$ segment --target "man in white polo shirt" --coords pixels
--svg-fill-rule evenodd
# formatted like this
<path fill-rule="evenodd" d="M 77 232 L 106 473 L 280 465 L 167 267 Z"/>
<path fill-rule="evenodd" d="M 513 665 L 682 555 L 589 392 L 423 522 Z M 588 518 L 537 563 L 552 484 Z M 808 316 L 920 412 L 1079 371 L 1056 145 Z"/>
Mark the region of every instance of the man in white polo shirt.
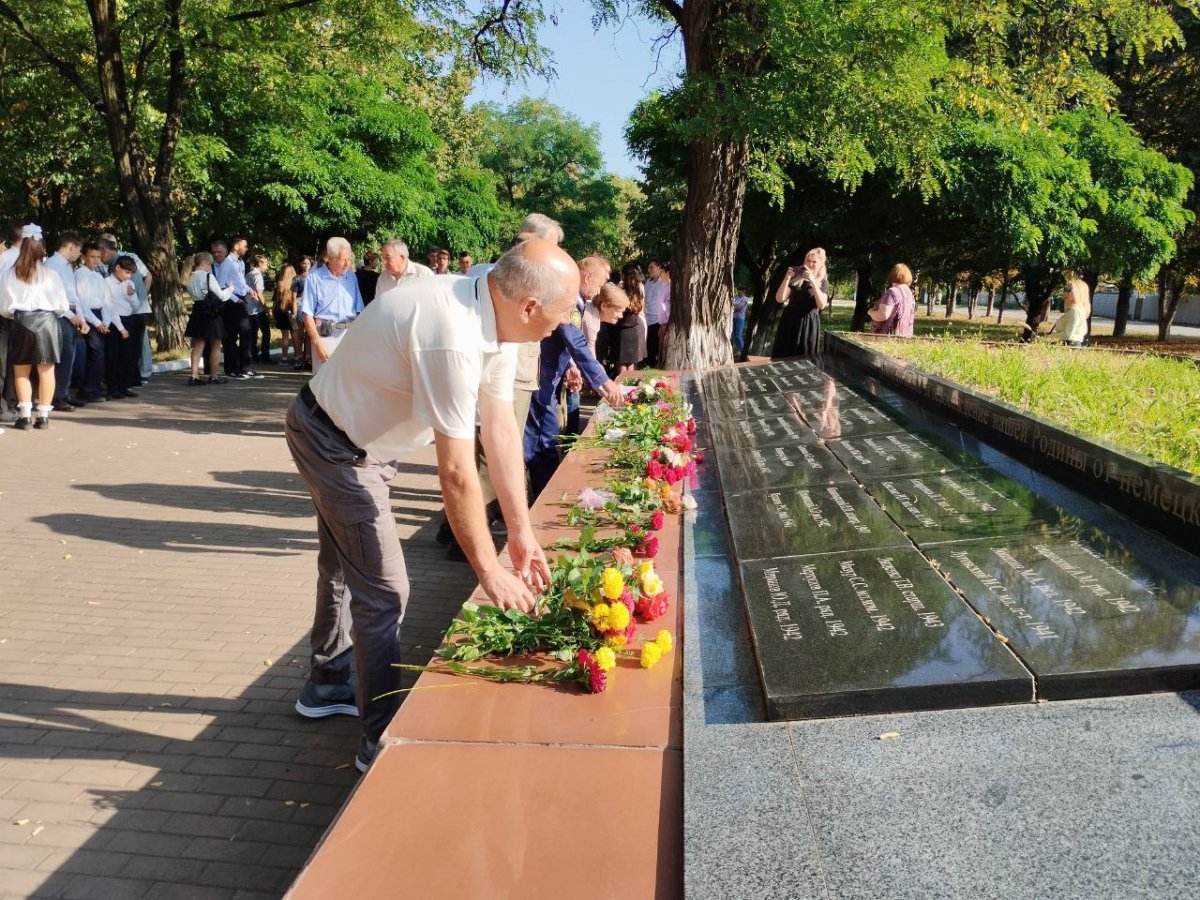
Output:
<path fill-rule="evenodd" d="M 399 676 L 399 628 L 410 589 L 387 488 L 399 462 L 423 445 L 436 443 L 439 478 L 452 529 L 488 596 L 497 607 L 533 610 L 535 593 L 548 584 L 549 568 L 531 527 L 525 494 L 521 442 L 512 407 L 517 343 L 540 340 L 569 318 L 579 286 L 578 270 L 571 257 L 548 241 L 533 239 L 507 252 L 485 278 L 413 278 L 380 293 L 347 330 L 340 346 L 288 409 L 285 438 L 316 507 L 319 544 L 316 610 L 311 637 L 311 671 L 295 709 L 309 718 L 362 713 L 364 733 L 355 764 L 363 772 L 374 756 L 377 741 L 398 707 Z M 491 478 L 508 527 L 508 547 L 516 575 L 499 563 L 489 530 L 475 460 L 476 419 L 491 466 Z M 358 681 L 351 691 L 351 652 Z"/>

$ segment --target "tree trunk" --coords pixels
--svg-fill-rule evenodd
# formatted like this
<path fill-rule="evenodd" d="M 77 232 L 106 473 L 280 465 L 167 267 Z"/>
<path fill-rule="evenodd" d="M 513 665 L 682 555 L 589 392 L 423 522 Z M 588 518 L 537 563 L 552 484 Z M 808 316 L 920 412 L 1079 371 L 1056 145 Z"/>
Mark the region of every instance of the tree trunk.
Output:
<path fill-rule="evenodd" d="M 1101 274 L 1099 270 L 1088 270 L 1082 273 L 1082 279 L 1088 288 L 1089 306 L 1090 310 L 1094 302 Z M 1087 333 L 1090 337 L 1092 329 L 1092 312 L 1090 311 L 1087 321 Z"/>
<path fill-rule="evenodd" d="M 1005 309 L 1006 301 L 1010 284 L 1010 271 L 1006 266 L 1002 281 L 998 301 L 998 305 L 997 324 L 1001 324 Z"/>
<path fill-rule="evenodd" d="M 876 298 L 876 294 L 872 278 L 873 268 L 871 256 L 867 255 L 856 262 L 856 277 L 855 306 L 850 327 L 851 331 L 860 332 L 866 329 L 868 318 L 867 309 Z"/>
<path fill-rule="evenodd" d="M 1127 272 L 1123 276 L 1120 282 L 1118 295 L 1114 317 L 1113 337 L 1120 337 L 1125 335 L 1130 309 L 1130 305 L 1133 287 L 1133 273 Z"/>
<path fill-rule="evenodd" d="M 1158 310 L 1158 342 L 1166 342 L 1170 337 L 1171 327 L 1183 294 L 1186 279 L 1181 275 L 1171 272 L 1164 266 L 1159 275 L 1160 295 Z"/>
<path fill-rule="evenodd" d="M 949 283 L 947 295 L 945 317 L 950 318 L 953 314 L 956 308 L 957 299 L 958 281 L 956 277 Z"/>
<path fill-rule="evenodd" d="M 974 277 L 968 279 L 968 293 L 967 302 L 968 318 L 973 321 L 974 312 L 978 295 L 982 289 L 982 280 Z"/>
<path fill-rule="evenodd" d="M 1058 273 L 1048 269 L 1029 268 L 1022 271 L 1025 288 L 1027 315 L 1024 331 L 1021 338 L 1024 342 L 1033 340 L 1041 323 L 1046 319 L 1057 278 Z"/>
<path fill-rule="evenodd" d="M 88 0 L 96 48 L 100 107 L 110 141 L 120 189 L 134 247 L 143 258 L 152 275 L 152 305 L 155 314 L 159 350 L 170 350 L 182 345 L 185 322 L 175 245 L 173 221 L 168 209 L 175 151 L 181 129 L 185 84 L 185 58 L 179 33 L 178 0 L 167 3 L 174 27 L 166 115 L 153 174 L 145 153 L 135 117 L 130 110 L 116 0 Z"/>
<path fill-rule="evenodd" d="M 925 293 L 927 316 L 931 317 L 933 313 L 933 307 L 936 293 L 936 289 L 931 289 L 928 285 L 925 289 Z"/>
<path fill-rule="evenodd" d="M 732 357 L 730 335 L 734 272 L 749 162 L 749 142 L 744 138 L 713 131 L 693 140 L 688 147 L 688 193 L 673 262 L 672 295 L 672 317 L 664 336 L 666 366 L 680 370 L 730 364 Z M 687 75 L 698 80 L 722 85 L 720 102 L 738 102 L 730 75 L 751 76 L 759 71 L 766 57 L 762 47 L 745 53 L 727 47 L 726 27 L 755 27 L 754 18 L 762 14 L 757 4 L 748 0 L 690 0 L 685 4 L 670 4 L 668 10 L 681 29 Z"/>
<path fill-rule="evenodd" d="M 704 138 L 691 143 L 688 150 L 688 194 L 672 271 L 672 314 L 665 338 L 667 367 L 680 370 L 729 365 L 732 361 L 732 348 L 728 336 L 731 328 L 733 279 L 737 241 L 741 223 L 749 153 L 747 144 Z"/>
<path fill-rule="evenodd" d="M 985 319 L 990 319 L 993 310 L 996 291 L 994 287 L 989 287 L 987 294 L 987 302 L 984 314 Z"/>

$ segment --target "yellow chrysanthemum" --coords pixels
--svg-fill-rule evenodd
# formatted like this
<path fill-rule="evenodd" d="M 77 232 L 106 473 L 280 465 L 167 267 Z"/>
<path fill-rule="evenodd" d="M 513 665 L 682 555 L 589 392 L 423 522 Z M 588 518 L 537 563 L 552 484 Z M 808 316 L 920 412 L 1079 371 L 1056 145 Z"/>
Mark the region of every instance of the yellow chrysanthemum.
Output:
<path fill-rule="evenodd" d="M 619 633 L 610 635 L 605 639 L 605 645 L 614 649 L 621 649 L 625 647 L 627 643 L 627 639 L 624 633 Z"/>
<path fill-rule="evenodd" d="M 601 581 L 601 592 L 604 597 L 609 600 L 617 600 L 622 594 L 624 590 L 624 580 L 620 571 L 613 567 L 608 567 L 603 571 Z"/>
<path fill-rule="evenodd" d="M 592 607 L 591 616 L 591 621 L 594 627 L 601 632 L 610 630 L 610 621 L 609 619 L 611 608 L 608 604 L 603 603 L 599 603 Z"/>
<path fill-rule="evenodd" d="M 615 667 L 616 661 L 616 654 L 613 649 L 607 646 L 602 646 L 594 652 L 594 658 L 598 666 L 604 671 L 608 671 Z"/>
<path fill-rule="evenodd" d="M 610 606 L 609 617 L 610 630 L 618 631 L 628 627 L 630 620 L 630 613 L 628 607 L 623 603 L 615 603 Z"/>
<path fill-rule="evenodd" d="M 660 630 L 657 635 L 654 642 L 659 646 L 663 654 L 669 653 L 672 649 L 673 645 L 673 638 L 669 631 L 665 630 Z"/>
<path fill-rule="evenodd" d="M 643 647 L 641 651 L 640 663 L 642 667 L 649 669 L 654 667 L 660 660 L 662 655 L 662 651 L 658 644 L 653 642 L 648 642 Z"/>
<path fill-rule="evenodd" d="M 663 591 L 664 585 L 660 577 L 652 571 L 646 573 L 641 576 L 641 584 L 642 590 L 645 596 L 650 597 L 656 596 Z"/>
<path fill-rule="evenodd" d="M 639 563 L 636 568 L 637 575 L 644 577 L 647 573 L 653 573 L 653 562 L 649 560 L 646 560 Z"/>

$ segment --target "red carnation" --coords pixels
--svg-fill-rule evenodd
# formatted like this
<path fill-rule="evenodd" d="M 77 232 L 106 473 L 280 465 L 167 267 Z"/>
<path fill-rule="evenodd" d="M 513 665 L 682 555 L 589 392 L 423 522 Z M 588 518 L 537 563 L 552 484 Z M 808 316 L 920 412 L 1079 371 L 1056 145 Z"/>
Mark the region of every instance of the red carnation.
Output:
<path fill-rule="evenodd" d="M 669 595 L 665 590 L 652 597 L 646 598 L 639 598 L 636 611 L 639 616 L 646 622 L 654 621 L 664 615 L 669 610 Z"/>
<path fill-rule="evenodd" d="M 636 524 L 632 524 L 628 526 L 628 531 L 633 534 L 640 534 L 642 531 L 641 526 Z"/>
<path fill-rule="evenodd" d="M 695 463 L 699 464 L 703 464 L 703 453 L 699 452 L 695 454 Z"/>
<path fill-rule="evenodd" d="M 607 675 L 605 671 L 596 666 L 589 667 L 589 688 L 592 693 L 603 693 L 607 686 Z"/>
<path fill-rule="evenodd" d="M 651 460 L 647 465 L 647 475 L 652 478 L 657 480 L 662 478 L 664 474 L 664 468 L 662 464 L 656 460 Z"/>
<path fill-rule="evenodd" d="M 678 452 L 683 453 L 689 451 L 691 448 L 691 441 L 686 437 L 681 435 L 672 440 L 672 447 Z"/>
<path fill-rule="evenodd" d="M 664 524 L 664 514 L 662 509 L 655 511 L 651 518 L 650 524 L 650 528 L 655 531 L 661 530 Z"/>
<path fill-rule="evenodd" d="M 687 432 L 690 434 L 694 434 L 696 430 L 696 422 L 694 417 L 689 417 L 687 421 Z"/>

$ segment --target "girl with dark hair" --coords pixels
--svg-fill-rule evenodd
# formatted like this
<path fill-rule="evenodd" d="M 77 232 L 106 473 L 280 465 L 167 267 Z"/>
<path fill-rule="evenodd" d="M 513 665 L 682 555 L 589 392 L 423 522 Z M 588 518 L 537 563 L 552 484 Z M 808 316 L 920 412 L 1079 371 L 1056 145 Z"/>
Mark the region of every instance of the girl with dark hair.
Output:
<path fill-rule="evenodd" d="M 9 357 L 12 366 L 18 413 L 15 427 L 23 430 L 48 428 L 55 389 L 55 366 L 60 361 L 62 333 L 57 319 L 70 315 L 69 303 L 61 278 L 45 266 L 45 250 L 40 226 L 29 224 L 23 227 L 19 253 L 14 266 L 0 277 L 0 315 L 13 320 L 10 336 Z M 36 421 L 34 417 L 31 373 L 36 369 L 38 379 L 38 399 Z"/>
<path fill-rule="evenodd" d="M 610 376 L 615 380 L 634 371 L 637 365 L 645 356 L 644 280 L 639 266 L 631 263 L 621 269 L 621 288 L 628 300 L 628 306 L 614 324 L 601 324 L 601 334 L 597 341 L 597 346 L 603 354 L 603 361 Z"/>

